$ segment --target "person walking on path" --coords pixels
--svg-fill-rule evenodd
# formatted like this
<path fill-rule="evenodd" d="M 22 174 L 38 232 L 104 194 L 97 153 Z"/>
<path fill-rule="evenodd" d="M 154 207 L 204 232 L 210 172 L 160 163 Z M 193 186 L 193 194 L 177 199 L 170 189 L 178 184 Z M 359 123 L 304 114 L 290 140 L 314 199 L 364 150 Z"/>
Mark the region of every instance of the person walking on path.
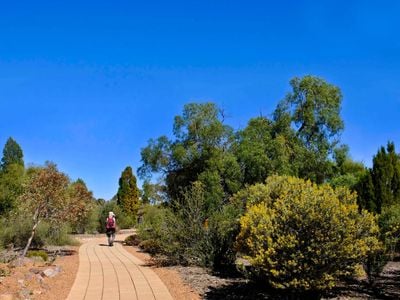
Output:
<path fill-rule="evenodd" d="M 116 224 L 115 214 L 111 211 L 110 211 L 108 216 L 106 220 L 106 234 L 108 238 L 108 244 L 109 246 L 113 246 L 114 240 L 115 240 Z"/>

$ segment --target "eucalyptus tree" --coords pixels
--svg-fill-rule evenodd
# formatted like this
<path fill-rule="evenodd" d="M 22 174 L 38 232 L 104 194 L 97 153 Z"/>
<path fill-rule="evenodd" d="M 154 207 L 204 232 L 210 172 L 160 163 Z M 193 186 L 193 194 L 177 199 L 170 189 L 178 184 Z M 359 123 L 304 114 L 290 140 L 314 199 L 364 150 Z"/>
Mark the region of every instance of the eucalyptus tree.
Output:
<path fill-rule="evenodd" d="M 232 151 L 232 144 L 234 140 L 233 128 L 224 124 L 223 112 L 213 103 L 191 103 L 185 105 L 182 114 L 175 117 L 173 128 L 173 139 L 163 136 L 150 140 L 148 145 L 141 150 L 142 164 L 138 171 L 139 177 L 148 178 L 155 174 L 161 174 L 166 185 L 167 192 L 172 201 L 183 199 L 182 192 L 189 187 L 196 181 L 202 182 L 206 188 L 206 199 L 205 210 L 213 210 L 217 208 L 231 195 L 240 189 L 242 182 L 242 174 L 236 158 Z"/>
<path fill-rule="evenodd" d="M 301 78 L 295 77 L 290 82 L 292 90 L 279 104 L 274 113 L 275 121 L 279 124 L 287 125 L 290 121 L 290 126 L 296 131 L 296 135 L 301 141 L 304 147 L 303 151 L 299 152 L 298 155 L 302 159 L 303 163 L 299 171 L 299 177 L 308 178 L 318 183 L 322 183 L 332 175 L 332 170 L 333 166 L 331 160 L 333 152 L 339 141 L 339 136 L 343 129 L 344 125 L 340 115 L 342 96 L 340 89 L 320 78 L 312 76 L 305 76 Z"/>

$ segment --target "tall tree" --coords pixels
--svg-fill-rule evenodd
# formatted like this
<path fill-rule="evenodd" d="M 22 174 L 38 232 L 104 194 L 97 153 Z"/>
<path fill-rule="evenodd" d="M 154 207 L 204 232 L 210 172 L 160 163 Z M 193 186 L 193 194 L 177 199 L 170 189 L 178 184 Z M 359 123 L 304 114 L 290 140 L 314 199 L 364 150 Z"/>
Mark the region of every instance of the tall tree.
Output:
<path fill-rule="evenodd" d="M 2 172 L 0 172 L 0 215 L 2 215 L 9 212 L 15 208 L 17 204 L 17 199 L 21 194 L 23 190 L 23 186 L 22 186 L 24 175 L 24 167 L 20 165 L 16 164 L 11 164 Z"/>
<path fill-rule="evenodd" d="M 139 190 L 137 186 L 136 178 L 133 174 L 132 169 L 129 165 L 123 171 L 119 180 L 119 188 L 117 194 L 117 203 L 122 209 L 126 213 L 132 217 L 136 217 L 139 206 L 139 194 L 140 196 Z"/>
<path fill-rule="evenodd" d="M 183 114 L 175 117 L 173 131 L 175 139 L 171 140 L 164 136 L 149 142 L 148 146 L 142 149 L 141 154 L 143 163 L 138 172 L 142 178 L 155 173 L 162 174 L 166 184 L 169 197 L 174 201 L 178 199 L 183 199 L 182 194 L 183 190 L 190 187 L 192 183 L 199 180 L 205 185 L 206 205 L 211 210 L 216 208 L 226 199 L 240 188 L 241 182 L 241 170 L 236 158 L 233 154 L 231 148 L 234 138 L 232 127 L 224 125 L 222 113 L 214 103 L 191 103 L 184 105 Z"/>
<path fill-rule="evenodd" d="M 360 179 L 358 183 L 356 184 L 355 189 L 357 192 L 357 202 L 361 210 L 362 209 L 366 209 L 371 212 L 376 212 L 380 211 L 380 206 L 378 210 L 375 194 L 375 190 L 371 173 L 372 173 L 371 170 L 366 170 L 365 174 Z"/>
<path fill-rule="evenodd" d="M 330 164 L 328 160 L 338 142 L 338 137 L 344 127 L 340 114 L 342 95 L 340 89 L 320 78 L 311 76 L 305 76 L 301 78 L 296 77 L 290 81 L 292 88 L 292 92 L 288 94 L 284 100 L 280 102 L 274 114 L 276 121 L 282 123 L 281 119 L 285 120 L 289 119 L 298 136 L 303 143 L 307 151 L 303 155 L 304 164 L 299 176 L 309 178 L 319 183 L 324 182 L 330 174 Z"/>
<path fill-rule="evenodd" d="M 4 147 L 3 152 L 3 156 L 1 160 L 0 167 L 0 214 L 4 214 L 10 211 L 15 207 L 16 201 L 18 197 L 22 192 L 22 183 L 24 172 L 24 168 L 23 153 L 21 148 L 15 140 L 10 137 L 7 141 Z"/>
<path fill-rule="evenodd" d="M 381 212 L 382 207 L 391 205 L 400 201 L 400 160 L 399 156 L 395 151 L 395 146 L 393 142 L 388 142 L 386 149 L 382 146 L 373 158 L 372 177 L 374 185 L 376 206 L 378 214 Z"/>
<path fill-rule="evenodd" d="M 69 194 L 71 211 L 70 210 L 71 215 L 70 222 L 73 232 L 84 233 L 86 224 L 88 224 L 90 215 L 95 205 L 95 200 L 94 200 L 92 192 L 88 190 L 85 182 L 81 179 L 77 179 L 76 181 L 71 183 L 68 190 Z"/>
<path fill-rule="evenodd" d="M 2 157 L 0 166 L 2 171 L 5 171 L 10 165 L 15 164 L 19 165 L 24 166 L 23 156 L 23 152 L 21 148 L 17 142 L 13 139 L 10 136 L 7 141 L 4 147 L 3 152 L 3 157 Z"/>

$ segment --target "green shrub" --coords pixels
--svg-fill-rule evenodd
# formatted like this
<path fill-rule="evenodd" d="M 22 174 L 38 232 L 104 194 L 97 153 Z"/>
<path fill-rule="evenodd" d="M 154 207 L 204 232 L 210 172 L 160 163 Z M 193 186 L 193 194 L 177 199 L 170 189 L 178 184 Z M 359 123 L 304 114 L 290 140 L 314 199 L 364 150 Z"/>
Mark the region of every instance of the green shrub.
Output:
<path fill-rule="evenodd" d="M 31 217 L 20 214 L 16 214 L 9 218 L 1 220 L 0 241 L 2 247 L 5 248 L 11 244 L 16 248 L 24 248 L 32 232 L 32 226 Z M 31 246 L 31 248 L 40 248 L 46 245 L 75 245 L 78 243 L 68 234 L 70 230 L 68 224 L 50 224 L 43 221 L 37 227 Z"/>
<path fill-rule="evenodd" d="M 201 183 L 195 182 L 192 187 L 184 192 L 183 200 L 181 203 L 175 202 L 174 209 L 150 206 L 146 207 L 142 217 L 143 221 L 138 227 L 138 232 L 140 239 L 144 242 L 149 239 L 152 244 L 157 244 L 158 253 L 166 255 L 171 263 L 202 265 L 210 265 L 210 254 L 212 251 L 208 238 L 208 230 L 206 224 L 206 219 L 204 214 L 205 200 L 203 187 Z"/>
<path fill-rule="evenodd" d="M 250 271 L 252 275 L 262 280 L 273 287 L 281 289 L 293 289 L 300 292 L 325 290 L 334 286 L 337 279 L 342 276 L 353 274 L 356 265 L 363 262 L 369 253 L 379 250 L 380 246 L 377 236 L 379 230 L 373 215 L 365 211 L 359 212 L 356 202 L 356 195 L 343 188 L 335 190 L 328 185 L 318 186 L 310 182 L 291 177 L 272 176 L 267 179 L 266 184 L 253 186 L 248 188 L 248 204 L 246 214 L 240 219 L 241 229 L 237 239 L 237 245 L 251 265 Z"/>
<path fill-rule="evenodd" d="M 369 254 L 366 260 L 365 259 L 364 268 L 365 272 L 367 275 L 369 284 L 373 285 L 378 277 L 379 277 L 389 259 L 389 255 L 386 249 L 380 249 Z"/>
<path fill-rule="evenodd" d="M 80 243 L 72 237 L 69 233 L 71 230 L 69 224 L 61 224 L 57 226 L 44 222 L 37 233 L 41 236 L 47 246 L 48 245 L 60 246 L 69 245 L 77 245 Z"/>
<path fill-rule="evenodd" d="M 0 242 L 3 248 L 5 248 L 12 244 L 16 248 L 24 248 L 31 234 L 32 230 L 32 217 L 21 214 L 14 214 L 9 217 L 1 219 L 0 222 Z M 37 228 L 37 234 L 35 234 L 34 238 L 31 245 L 32 248 L 36 248 L 43 247 L 45 243 L 44 235 L 41 234 L 43 230 L 44 224 L 40 224 Z"/>
<path fill-rule="evenodd" d="M 382 237 L 384 241 L 390 255 L 392 259 L 396 251 L 400 251 L 400 204 L 396 204 L 398 205 L 393 205 L 388 207 L 384 207 L 382 213 L 379 217 L 379 225 L 381 229 Z"/>
<path fill-rule="evenodd" d="M 238 234 L 240 230 L 240 226 L 239 219 L 241 215 L 241 209 L 233 203 L 224 206 L 220 211 L 215 212 L 207 221 L 207 233 L 206 237 L 209 245 L 208 249 L 210 250 L 208 259 L 209 265 L 215 269 L 225 268 L 230 266 L 234 266 L 236 259 L 236 253 L 234 245 Z"/>
<path fill-rule="evenodd" d="M 137 234 L 134 234 L 129 236 L 124 240 L 126 241 L 124 241 L 126 245 L 131 246 L 138 246 L 141 242 L 141 241 L 138 236 Z"/>
<path fill-rule="evenodd" d="M 166 222 L 167 209 L 160 206 L 154 206 L 148 205 L 143 207 L 142 222 L 138 224 L 137 229 L 138 236 L 142 241 L 150 239 L 162 239 L 164 235 L 164 231 L 168 230 Z"/>
<path fill-rule="evenodd" d="M 233 246 L 235 241 L 236 236 L 239 231 L 239 218 L 242 210 L 235 204 L 229 204 L 214 212 L 211 216 L 207 217 L 205 211 L 206 203 L 203 185 L 196 181 L 192 186 L 183 193 L 183 198 L 180 203 L 176 201 L 173 209 L 160 206 L 145 206 L 143 209 L 142 221 L 137 227 L 140 240 L 143 249 L 149 248 L 152 253 L 156 252 L 167 256 L 170 263 L 197 265 L 218 268 L 233 265 L 236 258 L 236 253 Z M 147 247 L 147 242 L 152 247 Z"/>
<path fill-rule="evenodd" d="M 31 251 L 28 251 L 26 255 L 28 257 L 40 257 L 44 260 L 42 261 L 47 261 L 48 259 L 48 255 L 45 251 L 41 250 L 35 250 Z"/>
<path fill-rule="evenodd" d="M 161 248 L 162 249 L 160 244 L 159 241 L 153 240 L 154 239 L 149 239 L 139 243 L 139 248 L 140 248 L 146 252 L 147 252 L 151 254 L 156 254 L 161 252 Z"/>

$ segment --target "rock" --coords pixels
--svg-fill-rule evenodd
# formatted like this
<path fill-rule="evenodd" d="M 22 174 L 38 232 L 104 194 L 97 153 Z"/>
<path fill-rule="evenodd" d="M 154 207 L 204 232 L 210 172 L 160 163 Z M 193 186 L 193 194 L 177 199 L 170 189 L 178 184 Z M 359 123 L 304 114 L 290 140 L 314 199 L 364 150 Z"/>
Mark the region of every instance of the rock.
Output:
<path fill-rule="evenodd" d="M 45 277 L 53 277 L 54 275 L 53 276 L 54 272 L 54 269 L 50 268 L 48 268 L 41 272 L 41 275 Z"/>
<path fill-rule="evenodd" d="M 44 279 L 40 274 L 36 274 L 36 280 L 40 283 L 42 283 Z"/>
<path fill-rule="evenodd" d="M 28 272 L 30 272 L 34 274 L 38 274 L 42 271 L 41 270 L 36 268 L 32 268 L 28 270 L 30 271 Z"/>
<path fill-rule="evenodd" d="M 20 279 L 17 281 L 19 285 L 24 286 L 25 286 L 25 281 L 22 279 Z"/>
<path fill-rule="evenodd" d="M 0 300 L 15 300 L 15 297 L 11 294 L 4 294 L 0 295 Z"/>
<path fill-rule="evenodd" d="M 41 272 L 41 275 L 47 277 L 51 278 L 57 276 L 62 270 L 63 269 L 59 266 L 54 267 L 56 268 L 49 268 Z"/>

